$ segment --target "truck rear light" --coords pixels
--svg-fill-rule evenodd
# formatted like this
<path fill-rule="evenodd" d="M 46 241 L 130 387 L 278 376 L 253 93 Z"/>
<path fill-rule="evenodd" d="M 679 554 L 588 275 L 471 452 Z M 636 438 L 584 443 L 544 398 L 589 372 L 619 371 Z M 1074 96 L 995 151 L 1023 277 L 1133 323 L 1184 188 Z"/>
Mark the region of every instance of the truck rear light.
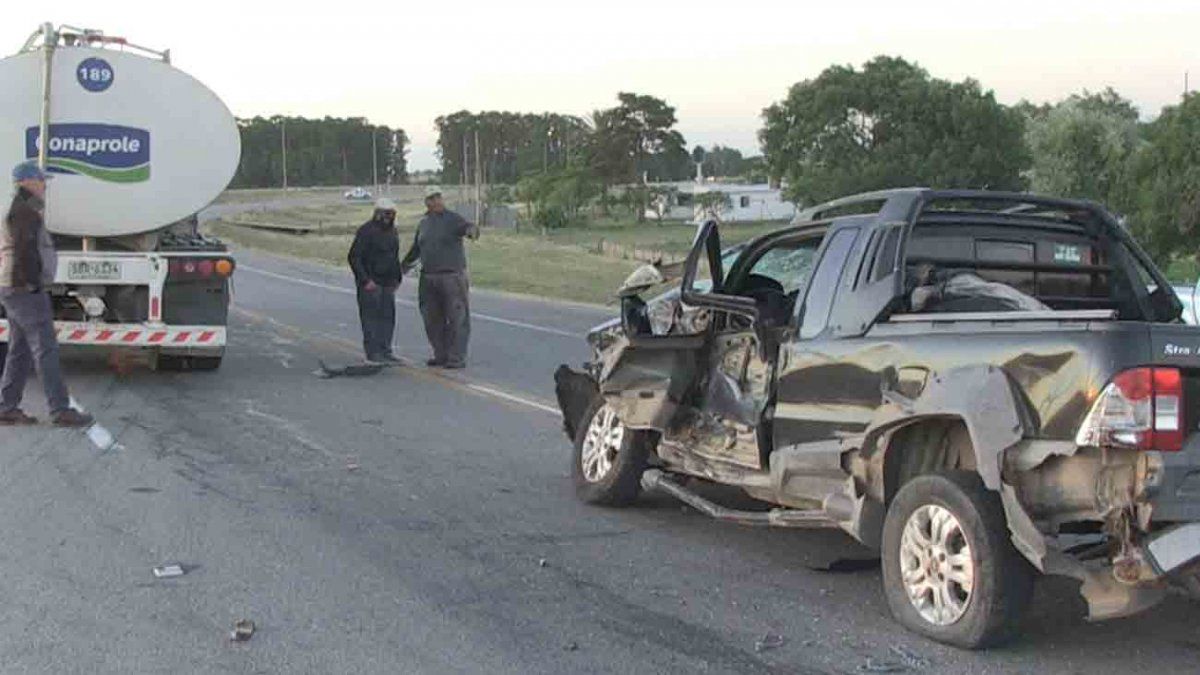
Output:
<path fill-rule="evenodd" d="M 226 259 L 218 259 L 215 264 L 215 270 L 218 275 L 223 277 L 227 277 L 231 276 L 234 270 L 234 264 L 232 260 Z"/>
<path fill-rule="evenodd" d="M 1172 368 L 1135 368 L 1118 373 L 1100 394 L 1077 434 L 1076 443 L 1082 446 L 1110 447 L 1146 450 L 1179 451 L 1183 444 L 1183 388 L 1180 370 Z"/>
<path fill-rule="evenodd" d="M 210 260 L 202 260 L 197 263 L 197 274 L 201 277 L 205 278 L 213 276 L 214 271 L 214 263 Z"/>
<path fill-rule="evenodd" d="M 170 261 L 168 266 L 169 278 L 176 281 L 187 280 L 206 279 L 216 276 L 224 278 L 232 275 L 234 267 L 233 261 L 225 258 L 209 258 L 176 258 Z"/>

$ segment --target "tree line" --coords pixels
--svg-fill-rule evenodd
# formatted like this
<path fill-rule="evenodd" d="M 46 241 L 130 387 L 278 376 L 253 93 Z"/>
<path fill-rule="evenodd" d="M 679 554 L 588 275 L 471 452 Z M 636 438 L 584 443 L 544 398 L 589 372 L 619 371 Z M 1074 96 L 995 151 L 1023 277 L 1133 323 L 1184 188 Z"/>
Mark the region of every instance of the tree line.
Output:
<path fill-rule="evenodd" d="M 301 186 L 342 185 L 370 185 L 377 174 L 380 183 L 402 184 L 408 182 L 407 155 L 410 140 L 404 130 L 369 123 L 365 118 L 314 118 L 273 116 L 237 120 L 243 145 L 240 163 L 230 188 L 255 188 L 278 187 L 284 184 L 284 150 L 286 146 L 286 184 Z"/>
<path fill-rule="evenodd" d="M 1160 262 L 1182 254 L 1197 255 L 1196 235 L 1200 233 L 1200 95 L 1185 93 L 1179 104 L 1166 107 L 1153 121 L 1143 122 L 1135 105 L 1112 90 L 1076 93 L 1054 104 L 1004 106 L 974 80 L 951 82 L 931 77 L 925 70 L 900 58 L 877 57 L 860 68 L 833 65 L 815 78 L 792 85 L 785 99 L 765 109 L 759 138 L 770 174 L 786 183 L 789 197 L 806 205 L 849 194 L 897 186 L 1018 190 L 1100 201 L 1123 217 L 1136 236 Z"/>

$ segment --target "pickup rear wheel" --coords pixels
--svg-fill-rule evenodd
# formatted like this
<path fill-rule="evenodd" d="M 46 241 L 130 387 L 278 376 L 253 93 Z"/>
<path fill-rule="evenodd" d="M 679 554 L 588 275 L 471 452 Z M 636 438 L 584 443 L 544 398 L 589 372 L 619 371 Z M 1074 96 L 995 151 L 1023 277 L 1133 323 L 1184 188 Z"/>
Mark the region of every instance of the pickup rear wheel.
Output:
<path fill-rule="evenodd" d="M 654 436 L 652 432 L 627 429 L 602 397 L 597 397 L 584 414 L 577 432 L 573 456 L 573 478 L 577 495 L 583 502 L 614 506 L 623 506 L 632 503 L 640 492 L 640 478 L 645 469 L 648 455 L 653 446 Z"/>
<path fill-rule="evenodd" d="M 888 603 L 895 618 L 909 629 L 948 644 L 971 650 L 998 644 L 1014 637 L 1032 591 L 1033 570 L 1011 544 L 1001 502 L 996 494 L 988 491 L 974 472 L 946 471 L 914 477 L 900 489 L 888 510 L 883 533 L 883 584 Z"/>

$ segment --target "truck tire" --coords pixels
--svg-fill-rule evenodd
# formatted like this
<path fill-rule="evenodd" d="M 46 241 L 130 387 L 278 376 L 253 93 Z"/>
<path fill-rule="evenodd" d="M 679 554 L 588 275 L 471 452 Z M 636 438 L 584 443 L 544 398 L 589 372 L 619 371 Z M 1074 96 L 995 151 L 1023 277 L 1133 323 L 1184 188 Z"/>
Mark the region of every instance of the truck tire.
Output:
<path fill-rule="evenodd" d="M 574 445 L 572 474 L 577 496 L 586 503 L 613 506 L 626 506 L 633 502 L 641 492 L 640 479 L 646 467 L 648 455 L 654 444 L 656 435 L 652 432 L 632 430 L 624 427 L 612 409 L 602 397 L 597 397 L 582 416 Z"/>
<path fill-rule="evenodd" d="M 222 363 L 223 356 L 194 356 L 190 358 L 190 368 L 195 371 L 215 371 L 219 369 Z"/>
<path fill-rule="evenodd" d="M 179 372 L 183 370 L 185 366 L 185 357 L 176 355 L 164 354 L 160 352 L 155 352 L 153 356 L 152 369 L 157 372 Z"/>
<path fill-rule="evenodd" d="M 967 649 L 978 649 L 999 644 L 1017 635 L 1020 620 L 1031 597 L 1034 571 L 1012 545 L 999 495 L 987 490 L 978 475 L 964 471 L 945 471 L 917 476 L 901 487 L 888 510 L 884 525 L 882 557 L 884 591 L 893 616 L 908 629 L 943 643 Z"/>

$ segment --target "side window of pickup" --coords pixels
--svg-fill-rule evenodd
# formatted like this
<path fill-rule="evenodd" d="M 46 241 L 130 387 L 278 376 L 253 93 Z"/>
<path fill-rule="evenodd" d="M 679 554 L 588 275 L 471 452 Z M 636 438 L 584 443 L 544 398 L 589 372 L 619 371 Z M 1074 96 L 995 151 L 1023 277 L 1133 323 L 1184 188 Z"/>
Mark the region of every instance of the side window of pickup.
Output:
<path fill-rule="evenodd" d="M 800 335 L 800 339 L 811 339 L 823 331 L 827 326 L 835 294 L 848 256 L 858 236 L 858 228 L 839 230 L 833 235 L 812 277 L 802 309 Z"/>

